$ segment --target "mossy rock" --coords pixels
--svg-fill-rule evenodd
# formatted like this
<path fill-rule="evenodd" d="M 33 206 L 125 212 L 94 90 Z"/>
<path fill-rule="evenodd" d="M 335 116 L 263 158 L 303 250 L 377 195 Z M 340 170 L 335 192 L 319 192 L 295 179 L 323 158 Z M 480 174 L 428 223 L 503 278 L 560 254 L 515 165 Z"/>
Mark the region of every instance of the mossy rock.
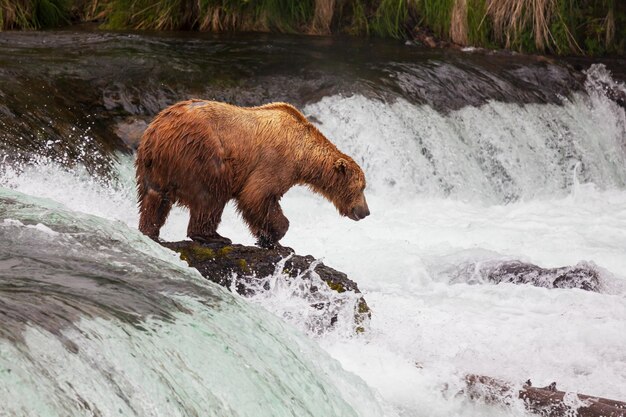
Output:
<path fill-rule="evenodd" d="M 217 243 L 207 244 L 190 241 L 180 241 L 178 242 L 162 242 L 163 246 L 180 253 L 180 257 L 192 267 L 196 268 L 203 276 L 211 281 L 228 288 L 233 288 L 233 278 L 238 277 L 234 284 L 234 289 L 243 296 L 252 296 L 259 290 L 259 285 L 249 285 L 264 278 L 273 275 L 279 267 L 285 277 L 298 277 L 309 278 L 311 266 L 315 264 L 313 270 L 330 289 L 339 293 L 350 291 L 360 295 L 355 308 L 355 314 L 356 332 L 364 332 L 366 323 L 371 318 L 371 312 L 356 283 L 348 278 L 346 274 L 329 267 L 318 261 L 311 255 L 305 256 L 294 254 L 291 249 L 283 247 L 271 249 L 264 249 L 257 247 L 236 244 L 228 245 Z M 314 284 L 309 287 L 312 294 L 320 290 Z"/>

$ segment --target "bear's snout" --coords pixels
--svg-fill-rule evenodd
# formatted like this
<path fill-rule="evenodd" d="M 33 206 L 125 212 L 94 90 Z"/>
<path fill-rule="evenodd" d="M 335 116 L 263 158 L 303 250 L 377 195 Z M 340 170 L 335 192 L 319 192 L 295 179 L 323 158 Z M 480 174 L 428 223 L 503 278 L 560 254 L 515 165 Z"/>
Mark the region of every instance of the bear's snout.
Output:
<path fill-rule="evenodd" d="M 363 202 L 355 207 L 353 209 L 351 213 L 350 218 L 356 221 L 358 221 L 370 215 L 370 212 L 367 203 L 363 197 Z"/>

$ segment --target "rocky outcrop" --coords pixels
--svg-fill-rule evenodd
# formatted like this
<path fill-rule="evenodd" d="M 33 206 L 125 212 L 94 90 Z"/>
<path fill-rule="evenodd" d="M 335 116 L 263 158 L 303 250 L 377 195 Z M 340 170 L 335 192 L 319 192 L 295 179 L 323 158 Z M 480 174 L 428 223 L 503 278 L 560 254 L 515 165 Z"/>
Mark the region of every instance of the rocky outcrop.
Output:
<path fill-rule="evenodd" d="M 467 264 L 459 268 L 453 275 L 452 282 L 483 283 L 489 283 L 498 284 L 502 283 L 523 284 L 529 284 L 537 287 L 570 289 L 574 288 L 596 292 L 601 292 L 601 284 L 600 271 L 593 263 L 581 262 L 573 266 L 569 266 L 553 268 L 543 268 L 533 264 L 520 261 L 512 260 L 510 261 L 487 261 Z"/>
<path fill-rule="evenodd" d="M 267 249 L 236 244 L 225 245 L 220 243 L 207 244 L 190 241 L 180 241 L 178 242 L 163 242 L 162 245 L 179 253 L 181 258 L 211 281 L 231 289 L 244 296 L 252 296 L 259 291 L 268 290 L 268 281 L 263 278 L 278 274 L 285 279 L 301 278 L 312 283 L 306 288 L 313 293 L 320 291 L 319 284 L 325 285 L 336 293 L 353 292 L 358 298 L 355 307 L 355 328 L 358 333 L 365 330 L 364 323 L 369 320 L 371 312 L 356 283 L 348 278 L 346 274 L 325 265 L 310 255 L 304 256 L 294 254 L 290 248 L 282 247 Z M 332 301 L 318 301 L 312 301 L 312 306 L 318 309 L 328 309 L 327 303 Z M 335 316 L 331 324 L 336 320 Z"/>

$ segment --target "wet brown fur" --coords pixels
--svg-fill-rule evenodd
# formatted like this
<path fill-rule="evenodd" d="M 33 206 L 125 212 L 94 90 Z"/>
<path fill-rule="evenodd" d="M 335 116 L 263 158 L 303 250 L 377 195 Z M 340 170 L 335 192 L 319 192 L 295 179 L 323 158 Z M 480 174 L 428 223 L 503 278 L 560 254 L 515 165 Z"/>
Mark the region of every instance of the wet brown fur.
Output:
<path fill-rule="evenodd" d="M 261 241 L 277 243 L 287 231 L 289 222 L 282 212 L 279 201 L 286 191 L 296 184 L 304 184 L 333 202 L 341 214 L 352 218 L 355 209 L 370 214 L 364 197 L 365 179 L 363 172 L 354 160 L 341 152 L 293 106 L 285 103 L 273 103 L 257 107 L 238 107 L 224 103 L 200 100 L 191 100 L 178 103 L 162 111 L 147 128 L 142 138 L 137 154 L 136 169 L 140 214 L 139 229 L 156 240 L 173 204 L 177 203 L 190 209 L 190 218 L 187 235 L 195 240 L 209 240 L 222 238 L 216 233 L 224 207 L 229 200 L 235 199 L 237 207 L 253 234 Z"/>

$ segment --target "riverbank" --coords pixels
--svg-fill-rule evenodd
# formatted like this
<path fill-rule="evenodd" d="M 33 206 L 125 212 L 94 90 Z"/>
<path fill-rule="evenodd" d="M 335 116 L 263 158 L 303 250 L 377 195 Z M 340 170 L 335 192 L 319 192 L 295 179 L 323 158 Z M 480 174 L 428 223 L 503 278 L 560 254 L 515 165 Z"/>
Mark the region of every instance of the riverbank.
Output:
<path fill-rule="evenodd" d="M 215 32 L 272 32 L 320 35 L 342 34 L 411 40 L 416 40 L 428 47 L 453 46 L 469 46 L 510 50 L 519 52 L 567 55 L 590 55 L 623 54 L 626 46 L 626 3 L 613 0 L 598 1 L 586 0 L 537 0 L 531 8 L 522 0 L 411 0 L 403 1 L 381 0 L 306 0 L 295 2 L 280 0 L 204 0 L 0 0 L 0 18 L 2 29 L 37 29 L 66 26 L 78 23 L 97 22 L 103 29 L 124 30 L 185 30 Z"/>

